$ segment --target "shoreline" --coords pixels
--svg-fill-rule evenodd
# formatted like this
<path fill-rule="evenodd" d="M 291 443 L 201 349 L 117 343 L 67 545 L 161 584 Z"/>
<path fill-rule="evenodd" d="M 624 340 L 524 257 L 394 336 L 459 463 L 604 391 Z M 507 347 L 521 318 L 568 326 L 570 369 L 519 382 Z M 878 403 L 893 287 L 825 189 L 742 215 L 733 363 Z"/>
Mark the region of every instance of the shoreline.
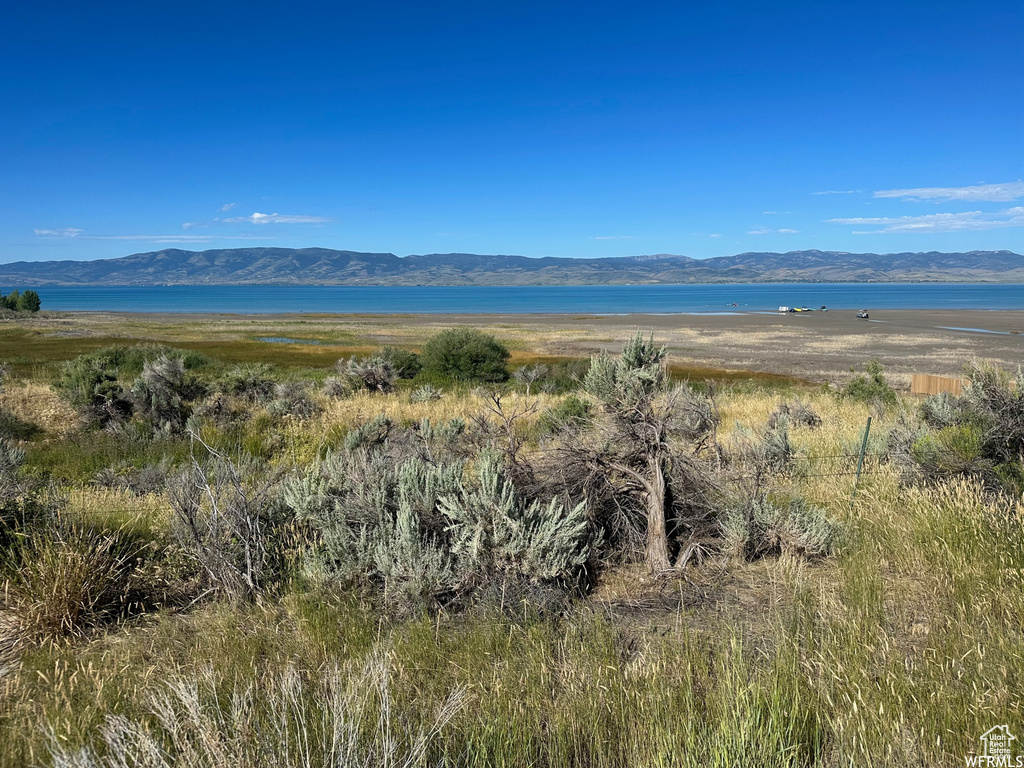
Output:
<path fill-rule="evenodd" d="M 634 332 L 654 333 L 655 341 L 667 345 L 673 365 L 776 374 L 837 383 L 849 378 L 851 369 L 862 370 L 869 359 L 879 359 L 894 382 L 907 387 L 912 373 L 956 375 L 972 360 L 988 360 L 1014 371 L 1024 358 L 1024 310 L 944 309 L 940 310 L 876 310 L 868 321 L 857 319 L 851 310 L 789 314 L 750 312 L 670 314 L 441 314 L 295 313 L 244 315 L 226 313 L 44 312 L 38 316 L 0 321 L 0 333 L 27 334 L 55 344 L 62 339 L 154 342 L 204 347 L 237 344 L 254 356 L 276 344 L 260 338 L 286 339 L 292 348 L 313 352 L 328 365 L 332 355 L 367 353 L 385 344 L 417 349 L 432 335 L 447 327 L 473 325 L 505 341 L 518 359 L 589 356 L 604 350 L 615 353 Z M 12 335 L 11 348 L 18 348 Z"/>

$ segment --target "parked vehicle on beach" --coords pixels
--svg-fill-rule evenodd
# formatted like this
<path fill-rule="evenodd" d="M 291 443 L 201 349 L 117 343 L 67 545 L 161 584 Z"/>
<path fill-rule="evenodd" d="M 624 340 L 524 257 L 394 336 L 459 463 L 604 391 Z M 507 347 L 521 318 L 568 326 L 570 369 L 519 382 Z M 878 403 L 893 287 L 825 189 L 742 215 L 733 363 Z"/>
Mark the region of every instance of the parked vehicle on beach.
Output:
<path fill-rule="evenodd" d="M 856 317 L 859 319 L 865 319 L 865 320 L 869 319 L 869 314 L 867 310 L 858 310 Z"/>

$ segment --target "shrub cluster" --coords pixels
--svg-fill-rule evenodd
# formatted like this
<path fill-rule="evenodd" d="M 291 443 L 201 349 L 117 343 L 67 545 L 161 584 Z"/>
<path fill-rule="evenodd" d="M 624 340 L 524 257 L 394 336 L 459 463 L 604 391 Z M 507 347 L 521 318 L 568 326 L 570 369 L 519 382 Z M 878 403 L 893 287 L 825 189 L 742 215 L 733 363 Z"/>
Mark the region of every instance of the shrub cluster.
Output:
<path fill-rule="evenodd" d="M 919 409 L 921 427 L 903 429 L 901 437 L 890 438 L 893 445 L 891 460 L 909 459 L 911 467 L 928 480 L 955 475 L 973 475 L 982 478 L 989 487 L 1005 490 L 1015 495 L 1024 494 L 1024 377 L 1019 372 L 1016 377 L 991 366 L 972 364 L 965 369 L 968 385 L 960 396 L 943 393 L 925 398 Z"/>
<path fill-rule="evenodd" d="M 320 544 L 309 561 L 310 571 L 321 579 L 346 581 L 379 587 L 385 601 L 400 612 L 445 603 L 498 584 L 503 591 L 523 586 L 576 581 L 591 554 L 595 534 L 585 515 L 586 505 L 530 498 L 513 484 L 499 455 L 486 451 L 469 468 L 454 449 L 466 425 L 457 421 L 435 426 L 426 421 L 415 430 L 399 430 L 384 416 L 351 431 L 343 451 L 335 452 L 286 484 L 283 497 L 297 519 L 315 528 Z"/>
<path fill-rule="evenodd" d="M 307 576 L 324 582 L 358 584 L 399 613 L 462 604 L 481 594 L 517 595 L 529 589 L 564 593 L 586 586 L 602 563 L 644 558 L 655 572 L 686 566 L 742 540 L 746 556 L 788 552 L 816 556 L 830 552 L 830 539 L 817 511 L 797 500 L 774 506 L 769 500 L 773 476 L 787 472 L 794 457 L 789 424 L 815 427 L 821 420 L 802 402 L 779 405 L 764 432 L 727 451 L 717 444 L 718 415 L 712 395 L 669 382 L 663 349 L 638 334 L 618 356 L 595 356 L 581 383 L 588 393 L 571 394 L 538 415 L 536 400 L 515 396 L 562 374 L 545 364 L 518 368 L 514 384 L 494 388 L 486 410 L 469 420 L 401 424 L 383 414 L 331 439 L 332 449 L 304 471 L 269 462 L 286 441 L 280 417 L 308 418 L 319 408 L 306 379 L 280 379 L 269 365 L 236 366 L 214 377 L 209 359 L 164 347 L 110 347 L 70 361 L 58 382 L 69 399 L 110 429 L 105 438 L 138 448 L 161 443 L 178 445 L 177 459 L 111 457 L 85 473 L 96 485 L 138 494 L 167 493 L 174 512 L 174 548 L 189 564 L 198 588 L 238 601 L 258 601 L 287 581 L 300 561 Z M 411 401 L 427 402 L 442 397 L 432 380 L 500 382 L 509 378 L 507 349 L 492 337 L 464 328 L 438 333 L 418 356 L 388 347 L 370 357 L 340 361 L 324 391 L 343 396 L 355 390 L 389 393 L 403 376 L 419 377 Z M 53 536 L 32 546 L 39 563 L 106 562 L 108 531 L 90 544 L 83 538 Z M 0 441 L 0 480 L 7 463 L 16 488 L 19 449 Z M 88 607 L 82 611 L 100 621 L 118 611 Z M 746 509 L 742 532 L 733 523 L 732 509 Z M 177 469 L 186 458 L 188 435 L 194 452 L 184 471 Z M 114 585 L 121 565 L 115 560 L 108 570 Z M 74 592 L 71 566 L 62 571 Z M 757 477 L 752 489 L 736 478 Z M 126 562 L 124 579 L 135 578 Z"/>
<path fill-rule="evenodd" d="M 465 382 L 504 382 L 510 377 L 507 367 L 510 353 L 506 346 L 492 336 L 467 326 L 443 331 L 434 336 L 424 345 L 420 358 L 424 373 L 441 379 Z"/>
<path fill-rule="evenodd" d="M 867 363 L 864 374 L 857 374 L 850 380 L 842 391 L 843 396 L 882 407 L 895 405 L 898 399 L 897 395 L 884 377 L 883 368 L 879 361 L 873 359 Z"/>

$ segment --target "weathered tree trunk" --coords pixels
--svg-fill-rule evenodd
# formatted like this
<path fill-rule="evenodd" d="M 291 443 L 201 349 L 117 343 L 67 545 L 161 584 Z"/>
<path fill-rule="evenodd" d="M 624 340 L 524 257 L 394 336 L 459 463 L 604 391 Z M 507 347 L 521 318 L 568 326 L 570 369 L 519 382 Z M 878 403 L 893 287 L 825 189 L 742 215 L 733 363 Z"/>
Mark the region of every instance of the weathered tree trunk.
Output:
<path fill-rule="evenodd" d="M 648 566 L 652 573 L 658 573 L 669 569 L 670 565 L 666 524 L 666 483 L 662 458 L 656 455 L 648 458 L 648 478 L 649 484 L 645 492 L 647 509 L 647 540 L 646 557 Z"/>

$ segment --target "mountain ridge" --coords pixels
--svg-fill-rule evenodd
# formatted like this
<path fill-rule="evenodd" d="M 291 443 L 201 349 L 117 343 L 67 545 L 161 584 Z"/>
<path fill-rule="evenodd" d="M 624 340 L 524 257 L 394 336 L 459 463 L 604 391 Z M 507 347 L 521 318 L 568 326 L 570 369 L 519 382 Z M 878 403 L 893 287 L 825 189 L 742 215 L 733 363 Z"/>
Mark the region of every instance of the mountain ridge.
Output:
<path fill-rule="evenodd" d="M 733 282 L 979 282 L 1024 283 L 1024 256 L 1008 251 L 865 253 L 811 250 L 784 252 L 749 252 L 705 259 L 669 254 L 598 258 L 532 257 L 459 253 L 407 255 L 314 248 L 291 249 L 271 247 L 198 250 L 166 249 L 92 261 L 14 262 L 0 265 L 0 285 L 28 286 L 199 285 L 565 285 L 724 283 Z"/>

